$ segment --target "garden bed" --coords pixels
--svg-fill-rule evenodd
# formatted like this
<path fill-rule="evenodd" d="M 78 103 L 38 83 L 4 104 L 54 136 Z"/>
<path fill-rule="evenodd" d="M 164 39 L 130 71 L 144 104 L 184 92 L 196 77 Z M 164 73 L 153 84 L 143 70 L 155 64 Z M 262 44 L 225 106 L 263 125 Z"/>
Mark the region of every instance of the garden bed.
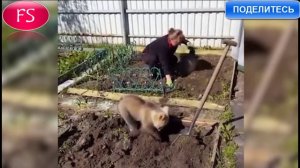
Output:
<path fill-rule="evenodd" d="M 203 93 L 210 79 L 214 69 L 218 62 L 220 57 L 216 55 L 202 55 L 198 57 L 198 64 L 196 70 L 190 74 L 184 77 L 177 78 L 175 82 L 176 86 L 176 90 L 172 92 L 167 94 L 167 96 L 172 98 L 176 97 L 193 99 L 197 99 L 200 93 Z M 210 93 L 209 99 L 213 101 L 220 101 L 220 103 L 227 103 L 224 101 L 228 100 L 229 89 L 232 72 L 233 64 L 232 58 L 228 57 L 224 62 L 219 74 L 214 84 Z M 107 91 L 112 91 L 112 81 L 109 75 L 94 74 L 94 75 L 87 78 L 87 80 L 83 81 L 74 87 L 96 90 Z M 128 68 L 144 68 L 148 67 L 138 60 L 133 62 L 132 60 Z M 149 92 L 140 92 L 141 94 L 152 95 L 163 95 Z"/>
<path fill-rule="evenodd" d="M 195 109 L 189 108 L 183 112 L 179 112 L 179 107 L 171 108 L 171 119 L 169 124 L 162 132 L 163 142 L 158 142 L 146 134 L 142 134 L 136 139 L 131 142 L 128 138 L 128 128 L 121 117 L 110 110 L 103 110 L 98 107 L 104 100 L 96 103 L 93 109 L 87 108 L 92 104 L 88 101 L 95 98 L 78 96 L 87 100 L 84 102 L 78 99 L 78 105 L 69 102 L 71 99 L 66 102 L 71 107 L 64 107 L 62 99 L 66 99 L 65 93 L 61 93 L 59 101 L 59 167 L 82 167 L 86 168 L 93 167 L 128 167 L 132 168 L 139 167 L 176 167 L 180 168 L 191 167 L 211 167 L 211 158 L 214 144 L 215 130 L 210 131 L 211 127 L 197 127 L 194 132 L 198 136 L 188 137 L 181 137 L 173 146 L 171 143 L 183 129 L 188 127 L 178 118 L 183 117 L 191 119 L 194 115 Z M 198 61 L 196 70 L 184 77 L 180 77 L 175 80 L 177 90 L 166 95 L 168 97 L 174 98 L 197 99 L 199 94 L 203 93 L 213 72 L 214 68 L 218 63 L 220 56 L 216 55 L 201 55 L 196 57 Z M 111 79 L 112 69 L 121 66 L 127 68 L 148 68 L 138 59 L 132 59 L 135 54 L 133 52 L 125 54 L 127 60 L 122 60 L 120 56 L 115 57 L 118 53 L 114 54 L 109 48 L 108 53 L 110 59 L 106 59 L 106 64 L 75 86 L 75 88 L 80 88 L 105 91 L 113 91 L 113 84 Z M 232 59 L 228 57 L 224 62 L 219 74 L 214 84 L 208 101 L 212 101 L 218 104 L 228 104 L 230 82 L 232 73 L 233 63 Z M 200 116 L 202 120 L 204 118 L 216 119 L 220 113 L 215 111 L 212 115 L 212 110 L 203 110 Z M 162 93 L 144 92 L 138 92 L 143 95 L 162 96 Z M 184 55 L 180 55 L 179 58 L 184 58 Z"/>
<path fill-rule="evenodd" d="M 213 145 L 214 131 L 207 135 L 208 130 L 195 131 L 196 137 L 181 137 L 175 144 L 171 145 L 171 143 L 177 136 L 180 131 L 186 127 L 178 120 L 176 116 L 171 117 L 169 125 L 163 130 L 161 134 L 163 142 L 156 141 L 150 136 L 146 134 L 142 134 L 136 139 L 131 142 L 128 138 L 128 129 L 123 119 L 116 115 L 110 111 L 106 111 L 90 112 L 78 114 L 73 109 L 59 107 L 60 120 L 64 123 L 59 128 L 59 167 L 75 167 L 79 168 L 100 167 L 112 167 L 117 168 L 128 167 L 132 168 L 139 167 L 149 167 L 153 168 L 170 167 L 178 168 L 193 167 L 211 167 L 210 159 Z"/>

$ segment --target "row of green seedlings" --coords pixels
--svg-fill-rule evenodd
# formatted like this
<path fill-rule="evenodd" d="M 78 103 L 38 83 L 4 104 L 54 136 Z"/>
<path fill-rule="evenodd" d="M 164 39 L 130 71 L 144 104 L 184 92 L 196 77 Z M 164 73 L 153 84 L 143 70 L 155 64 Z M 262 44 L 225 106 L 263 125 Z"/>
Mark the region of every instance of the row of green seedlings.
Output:
<path fill-rule="evenodd" d="M 59 56 L 58 61 L 58 65 L 59 75 L 61 75 L 67 72 L 73 68 L 77 65 L 81 63 L 87 59 L 94 54 L 92 53 L 94 52 L 82 51 L 71 51 L 67 53 L 66 52 L 63 56 Z"/>
<path fill-rule="evenodd" d="M 104 59 L 99 62 L 95 71 L 89 75 L 87 80 L 93 80 L 100 81 L 100 79 L 107 78 L 114 75 L 124 71 L 124 70 L 130 62 L 135 53 L 134 52 L 133 45 L 115 44 L 108 44 L 104 43 L 106 44 L 99 44 L 93 47 L 99 48 L 103 48 L 105 49 L 107 54 Z M 94 89 L 97 89 L 97 85 L 96 88 Z"/>
<path fill-rule="evenodd" d="M 236 131 L 234 125 L 229 121 L 232 121 L 234 117 L 234 113 L 232 112 L 231 108 L 227 106 L 226 111 L 219 116 L 219 120 L 221 121 L 222 125 L 218 126 L 220 127 L 220 130 L 221 146 L 217 159 L 217 163 L 216 167 L 219 168 L 224 168 L 222 167 L 231 168 L 236 168 L 237 164 L 236 159 L 236 152 L 238 149 L 238 145 L 234 142 L 234 137 L 238 136 L 238 134 Z"/>
<path fill-rule="evenodd" d="M 102 73 L 106 73 L 110 70 L 112 70 L 116 68 L 126 66 L 129 62 L 130 59 L 133 54 L 133 47 L 129 45 L 115 44 L 99 44 L 101 45 L 93 46 L 95 48 L 102 48 L 106 49 L 107 53 L 107 55 L 104 59 L 99 62 L 98 66 L 97 71 Z M 60 75 L 65 73 L 70 70 L 77 65 L 81 63 L 90 57 L 94 55 L 94 52 L 84 51 L 72 51 L 62 56 L 60 56 L 58 60 L 58 65 L 59 73 Z"/>
<path fill-rule="evenodd" d="M 105 74 L 110 73 L 124 69 L 129 64 L 131 59 L 134 54 L 134 50 L 132 45 L 116 44 L 101 44 L 96 47 L 101 48 L 102 48 L 106 49 L 107 53 L 107 56 L 99 63 L 99 67 L 97 69 L 98 73 Z"/>

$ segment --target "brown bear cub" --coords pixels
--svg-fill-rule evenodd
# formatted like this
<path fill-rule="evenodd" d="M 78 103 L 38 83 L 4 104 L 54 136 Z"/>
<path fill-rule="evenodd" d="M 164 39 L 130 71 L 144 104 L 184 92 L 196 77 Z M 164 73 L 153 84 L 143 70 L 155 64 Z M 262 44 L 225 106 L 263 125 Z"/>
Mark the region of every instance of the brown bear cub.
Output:
<path fill-rule="evenodd" d="M 134 95 L 127 95 L 123 97 L 122 97 L 118 105 L 118 109 L 120 113 L 120 114 L 125 121 L 129 128 L 130 132 L 130 137 L 134 137 L 138 136 L 139 132 L 137 124 L 137 121 L 141 123 L 140 131 L 148 133 L 157 140 L 161 140 L 161 137 L 159 135 L 159 131 L 161 130 L 168 124 L 169 120 L 169 116 L 168 112 L 169 108 L 168 106 L 161 107 L 157 104 L 152 102 L 146 101 L 139 97 Z"/>

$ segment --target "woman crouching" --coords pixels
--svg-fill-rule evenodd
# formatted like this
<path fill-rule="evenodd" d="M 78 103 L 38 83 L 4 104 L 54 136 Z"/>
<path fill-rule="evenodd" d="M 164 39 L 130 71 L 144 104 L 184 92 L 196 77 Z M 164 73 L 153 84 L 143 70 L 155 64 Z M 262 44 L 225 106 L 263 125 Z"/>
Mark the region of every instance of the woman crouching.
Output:
<path fill-rule="evenodd" d="M 156 39 L 156 40 L 147 45 L 144 50 L 142 54 L 142 59 L 144 63 L 148 65 L 152 72 L 154 78 L 157 78 L 158 73 L 157 70 L 159 70 L 161 75 L 166 78 L 166 84 L 167 86 L 172 88 L 174 86 L 173 83 L 172 79 L 177 75 L 176 68 L 178 60 L 176 56 L 174 54 L 180 44 L 185 44 L 186 46 L 189 41 L 185 39 L 185 37 L 182 31 L 183 30 L 171 28 L 168 33 L 168 34 Z"/>

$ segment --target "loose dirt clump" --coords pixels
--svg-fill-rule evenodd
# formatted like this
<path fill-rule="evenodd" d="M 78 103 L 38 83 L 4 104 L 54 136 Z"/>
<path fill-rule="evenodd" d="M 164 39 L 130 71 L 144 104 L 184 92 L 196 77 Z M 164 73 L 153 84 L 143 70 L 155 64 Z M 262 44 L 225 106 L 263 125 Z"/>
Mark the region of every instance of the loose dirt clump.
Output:
<path fill-rule="evenodd" d="M 155 140 L 147 134 L 141 134 L 135 139 L 129 139 L 127 127 L 123 119 L 116 115 L 112 116 L 106 115 L 105 112 L 98 112 L 96 113 L 86 113 L 81 115 L 75 119 L 70 118 L 65 120 L 65 124 L 59 129 L 59 167 L 68 167 L 87 168 L 91 167 L 116 168 L 121 168 L 125 167 L 132 168 L 136 168 L 140 167 L 151 168 L 174 167 L 174 168 L 205 167 L 209 167 L 209 159 L 213 144 L 213 135 L 202 135 L 199 132 L 197 137 L 190 137 L 182 136 L 175 144 L 171 145 L 171 143 L 177 136 L 184 127 L 179 119 L 172 116 L 169 124 L 161 133 L 163 141 L 161 142 Z"/>

